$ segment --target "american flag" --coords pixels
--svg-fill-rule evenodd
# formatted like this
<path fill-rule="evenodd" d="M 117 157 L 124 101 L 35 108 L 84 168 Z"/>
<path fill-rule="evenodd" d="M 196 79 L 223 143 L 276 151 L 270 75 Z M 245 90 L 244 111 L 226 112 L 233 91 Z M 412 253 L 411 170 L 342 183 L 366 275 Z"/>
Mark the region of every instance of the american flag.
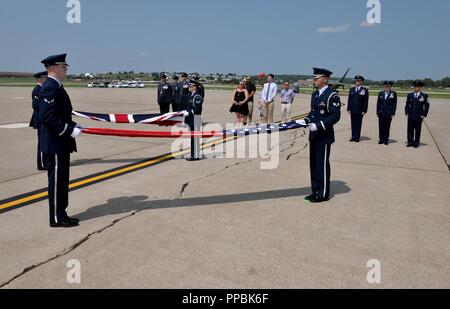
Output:
<path fill-rule="evenodd" d="M 197 137 L 208 138 L 213 137 L 236 136 L 238 137 L 243 136 L 265 134 L 274 134 L 272 133 L 287 131 L 295 129 L 305 128 L 306 126 L 293 121 L 283 124 L 263 125 L 257 127 L 236 129 L 219 131 L 196 131 L 192 132 L 188 131 L 147 131 L 123 130 L 104 128 L 89 128 L 82 131 L 87 134 L 126 137 L 136 137 L 159 138 L 169 138 L 192 137 Z"/>
<path fill-rule="evenodd" d="M 115 123 L 133 123 L 150 124 L 162 126 L 172 126 L 179 123 L 182 123 L 184 119 L 183 112 L 174 112 L 161 115 L 162 114 L 103 114 L 86 112 L 78 111 L 74 111 L 71 113 L 75 116 L 93 120 L 97 121 Z"/>

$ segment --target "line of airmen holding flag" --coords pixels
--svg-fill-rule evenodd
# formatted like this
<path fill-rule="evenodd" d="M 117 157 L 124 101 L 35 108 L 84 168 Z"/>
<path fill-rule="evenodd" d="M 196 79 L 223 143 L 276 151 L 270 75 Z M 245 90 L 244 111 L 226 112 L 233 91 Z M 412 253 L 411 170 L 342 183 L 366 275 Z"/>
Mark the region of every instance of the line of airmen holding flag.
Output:
<path fill-rule="evenodd" d="M 32 93 L 33 115 L 29 125 L 38 131 L 37 170 L 47 170 L 48 182 L 49 211 L 50 227 L 74 227 L 79 225 L 79 219 L 69 217 L 66 211 L 69 202 L 68 197 L 70 162 L 70 154 L 77 151 L 75 139 L 82 134 L 83 127 L 72 121 L 72 106 L 70 98 L 63 85 L 69 66 L 66 61 L 66 54 L 48 56 L 41 62 L 47 70 L 36 74 L 37 84 Z M 311 95 L 311 110 L 306 118 L 296 121 L 309 129 L 310 153 L 311 193 L 304 199 L 312 203 L 319 203 L 330 200 L 330 180 L 331 174 L 330 157 L 331 145 L 335 142 L 334 125 L 341 120 L 341 100 L 339 94 L 329 84 L 330 77 L 333 73 L 327 69 L 314 68 L 314 85 L 317 90 Z M 174 92 L 165 75 L 161 73 L 161 82 L 158 88 L 158 103 L 163 106 L 160 113 L 168 112 L 166 105 L 174 104 L 175 108 L 182 110 L 191 131 L 201 131 L 201 119 L 203 99 L 205 95 L 204 88 L 196 78 L 187 81 L 187 74 L 182 74 L 182 81 L 177 83 L 174 87 L 182 87 Z M 427 116 L 429 109 L 428 94 L 422 93 L 423 81 L 414 81 L 415 92 L 408 94 L 405 113 L 408 117 L 408 147 L 419 147 L 422 121 Z M 359 142 L 363 117 L 367 113 L 369 90 L 361 85 L 365 79 L 361 76 L 355 76 L 355 87 L 350 89 L 347 111 L 352 115 L 352 142 Z M 377 110 L 380 126 L 380 144 L 388 144 L 390 123 L 396 111 L 397 95 L 392 89 L 393 82 L 386 81 L 385 90 L 378 95 Z M 191 138 L 191 161 L 197 161 L 200 147 L 197 139 Z M 167 94 L 168 99 L 160 95 L 170 90 Z"/>

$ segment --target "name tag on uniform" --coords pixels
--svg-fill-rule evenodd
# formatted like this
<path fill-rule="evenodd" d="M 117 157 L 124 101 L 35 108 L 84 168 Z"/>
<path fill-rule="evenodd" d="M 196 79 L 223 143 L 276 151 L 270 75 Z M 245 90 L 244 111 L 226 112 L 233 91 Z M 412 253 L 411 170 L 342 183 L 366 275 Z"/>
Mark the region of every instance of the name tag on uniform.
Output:
<path fill-rule="evenodd" d="M 421 97 L 419 101 L 420 102 L 424 102 L 425 101 L 424 97 Z"/>
<path fill-rule="evenodd" d="M 360 93 L 360 95 L 364 96 L 365 95 L 366 95 L 365 89 L 364 91 L 363 89 Z"/>

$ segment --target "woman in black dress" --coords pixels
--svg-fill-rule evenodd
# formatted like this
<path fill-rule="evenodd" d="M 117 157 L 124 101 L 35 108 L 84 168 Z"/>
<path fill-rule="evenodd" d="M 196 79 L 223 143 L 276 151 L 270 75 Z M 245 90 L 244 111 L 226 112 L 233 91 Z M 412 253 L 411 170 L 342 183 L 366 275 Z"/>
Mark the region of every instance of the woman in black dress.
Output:
<path fill-rule="evenodd" d="M 247 115 L 248 117 L 249 111 L 248 104 L 247 102 L 249 98 L 249 94 L 245 86 L 245 82 L 241 82 L 233 94 L 232 99 L 233 104 L 231 108 L 230 107 L 230 112 L 236 114 L 236 118 L 235 125 L 237 127 L 243 127 L 244 125 L 244 120 Z"/>

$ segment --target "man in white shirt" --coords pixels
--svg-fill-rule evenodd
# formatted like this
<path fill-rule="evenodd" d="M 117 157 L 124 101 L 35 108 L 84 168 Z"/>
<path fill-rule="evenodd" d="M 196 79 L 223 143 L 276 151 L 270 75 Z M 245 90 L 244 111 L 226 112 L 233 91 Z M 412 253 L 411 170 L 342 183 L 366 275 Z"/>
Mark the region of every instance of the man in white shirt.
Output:
<path fill-rule="evenodd" d="M 264 116 L 264 122 L 268 124 L 272 124 L 273 122 L 274 102 L 277 92 L 277 85 L 274 81 L 274 76 L 273 74 L 269 74 L 267 78 L 267 83 L 264 84 L 263 91 L 261 92 L 260 99 L 260 103 L 265 111 Z"/>

